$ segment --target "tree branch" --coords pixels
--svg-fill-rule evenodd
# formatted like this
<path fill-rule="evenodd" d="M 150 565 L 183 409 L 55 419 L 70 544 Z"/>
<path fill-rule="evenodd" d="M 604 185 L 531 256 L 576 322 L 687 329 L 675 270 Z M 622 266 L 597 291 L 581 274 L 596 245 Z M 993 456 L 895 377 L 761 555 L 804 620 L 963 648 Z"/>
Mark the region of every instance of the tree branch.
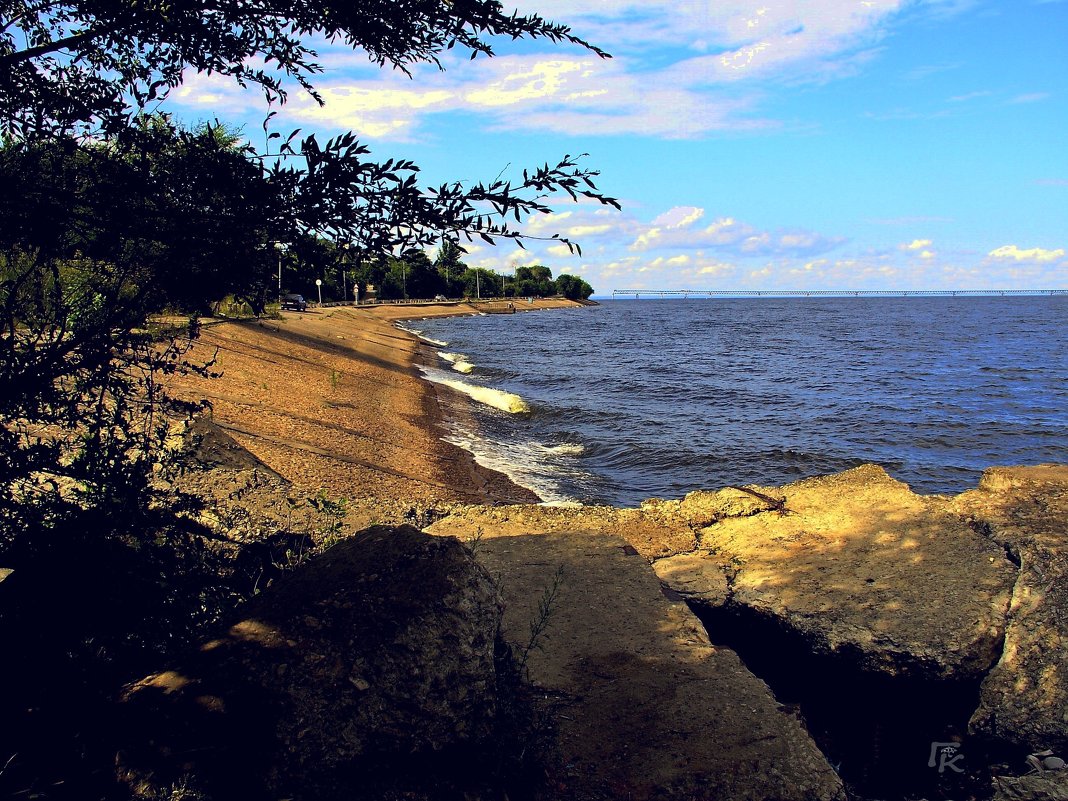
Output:
<path fill-rule="evenodd" d="M 117 32 L 121 26 L 117 25 L 105 25 L 98 29 L 86 31 L 23 50 L 0 56 L 0 68 L 8 68 L 46 54 L 77 45 L 85 41 Z"/>

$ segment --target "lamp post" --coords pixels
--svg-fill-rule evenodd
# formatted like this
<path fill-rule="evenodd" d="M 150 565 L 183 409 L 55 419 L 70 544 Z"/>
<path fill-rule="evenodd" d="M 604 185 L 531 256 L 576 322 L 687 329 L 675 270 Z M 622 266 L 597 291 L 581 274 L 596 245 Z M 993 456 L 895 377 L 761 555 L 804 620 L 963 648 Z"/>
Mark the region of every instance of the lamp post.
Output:
<path fill-rule="evenodd" d="M 274 244 L 278 254 L 278 272 L 277 276 L 278 290 L 278 294 L 279 300 L 281 300 L 282 294 L 282 258 L 283 254 L 287 249 L 287 244 L 280 242 L 275 242 Z"/>
<path fill-rule="evenodd" d="M 319 307 L 323 306 L 322 305 L 322 291 L 321 293 L 322 280 L 317 278 L 315 282 L 318 290 Z"/>
<path fill-rule="evenodd" d="M 344 252 L 342 275 L 343 281 L 343 301 L 347 301 L 347 270 L 351 267 L 352 251 L 352 243 L 348 242 L 341 246 Z M 359 293 L 358 284 L 354 277 L 353 302 L 358 305 L 359 299 Z"/>

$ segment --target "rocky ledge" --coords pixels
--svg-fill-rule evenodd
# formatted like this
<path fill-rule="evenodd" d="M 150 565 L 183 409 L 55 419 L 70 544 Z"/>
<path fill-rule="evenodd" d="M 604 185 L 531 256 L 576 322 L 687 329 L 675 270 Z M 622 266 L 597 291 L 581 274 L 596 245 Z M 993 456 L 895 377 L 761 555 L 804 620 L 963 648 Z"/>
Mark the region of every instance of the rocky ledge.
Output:
<path fill-rule="evenodd" d="M 1068 798 L 1068 696 L 1066 540 L 1068 533 L 1068 467 L 993 468 L 975 490 L 955 497 L 919 495 L 871 465 L 782 487 L 733 488 L 644 503 L 639 509 L 451 506 L 426 516 L 426 534 L 408 526 L 374 527 L 343 541 L 266 589 L 183 661 L 129 686 L 124 697 L 126 738 L 119 769 L 128 786 L 147 798 L 183 782 L 210 797 L 359 798 L 443 798 L 700 799 L 981 798 Z"/>
<path fill-rule="evenodd" d="M 670 599 L 684 600 L 698 613 L 717 649 L 736 648 L 746 666 L 770 684 L 778 700 L 799 711 L 829 759 L 861 796 L 945 798 L 967 793 L 975 797 L 1055 798 L 1026 788 L 1066 784 L 1060 758 L 1068 752 L 1068 604 L 1068 466 L 991 468 L 977 490 L 957 496 L 919 496 L 872 464 L 839 474 L 805 480 L 780 488 L 754 486 L 693 493 L 678 501 L 650 500 L 635 510 L 532 507 L 458 507 L 432 530 L 468 538 L 529 535 L 549 553 L 566 533 L 578 553 L 593 551 L 598 536 L 612 535 L 649 560 Z M 1039 778 L 1004 778 L 992 784 L 997 773 L 1017 774 L 1041 770 Z M 628 614 L 604 598 L 586 606 Z M 504 582 L 516 568 L 498 564 Z M 1053 760 L 1024 758 L 1050 752 Z"/>

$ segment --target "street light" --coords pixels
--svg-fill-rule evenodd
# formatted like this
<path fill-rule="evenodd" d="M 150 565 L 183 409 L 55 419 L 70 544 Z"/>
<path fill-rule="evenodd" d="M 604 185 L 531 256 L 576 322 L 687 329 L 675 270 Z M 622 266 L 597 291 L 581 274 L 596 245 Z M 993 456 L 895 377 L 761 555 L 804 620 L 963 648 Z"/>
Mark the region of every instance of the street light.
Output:
<path fill-rule="evenodd" d="M 275 242 L 274 245 L 278 253 L 278 272 L 277 276 L 279 301 L 281 300 L 282 294 L 282 255 L 288 248 L 287 244 L 280 242 Z"/>
<path fill-rule="evenodd" d="M 343 261 L 345 265 L 342 270 L 343 286 L 343 300 L 347 302 L 347 270 L 351 268 L 352 252 L 353 245 L 350 241 L 349 243 L 345 243 L 341 246 L 345 254 Z M 353 302 L 358 305 L 359 301 L 359 291 L 358 284 L 354 274 Z"/>
<path fill-rule="evenodd" d="M 318 290 L 319 306 L 322 307 L 322 291 L 321 293 L 322 280 L 317 278 L 315 282 Z"/>

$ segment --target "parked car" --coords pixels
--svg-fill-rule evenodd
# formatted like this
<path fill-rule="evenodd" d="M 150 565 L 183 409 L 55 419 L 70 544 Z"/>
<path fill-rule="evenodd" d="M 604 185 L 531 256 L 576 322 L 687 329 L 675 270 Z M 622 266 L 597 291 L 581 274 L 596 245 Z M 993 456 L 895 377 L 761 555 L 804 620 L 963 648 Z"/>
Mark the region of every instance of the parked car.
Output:
<path fill-rule="evenodd" d="M 442 302 L 447 300 L 447 299 L 444 295 L 438 294 L 439 295 L 435 295 L 433 300 L 436 302 Z"/>
<path fill-rule="evenodd" d="M 307 303 L 302 295 L 298 294 L 287 294 L 282 297 L 281 304 L 281 309 L 288 309 L 300 311 L 305 311 L 307 307 Z"/>

